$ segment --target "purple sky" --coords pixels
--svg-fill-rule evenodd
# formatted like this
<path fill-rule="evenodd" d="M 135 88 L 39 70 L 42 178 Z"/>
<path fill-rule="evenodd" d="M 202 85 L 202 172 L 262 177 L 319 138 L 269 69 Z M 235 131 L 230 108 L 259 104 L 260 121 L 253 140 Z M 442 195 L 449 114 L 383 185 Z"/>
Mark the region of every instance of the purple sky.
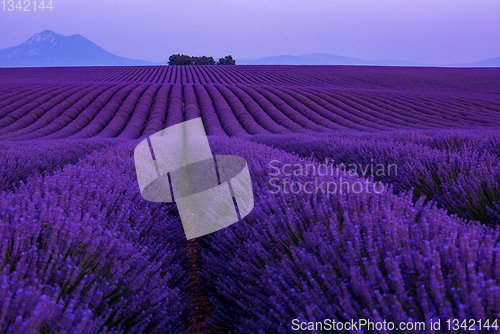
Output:
<path fill-rule="evenodd" d="M 179 53 L 219 57 L 231 53 L 235 59 L 250 59 L 276 55 L 299 55 L 316 52 L 361 58 L 367 60 L 388 59 L 440 64 L 467 63 L 500 56 L 500 0 L 272 0 L 135 0 L 106 1 L 98 0 L 53 0 L 54 12 L 4 12 L 0 3 L 0 48 L 18 45 L 33 35 L 47 29 L 66 35 L 80 34 L 109 51 L 121 56 L 155 61 L 166 60 L 171 53 Z"/>

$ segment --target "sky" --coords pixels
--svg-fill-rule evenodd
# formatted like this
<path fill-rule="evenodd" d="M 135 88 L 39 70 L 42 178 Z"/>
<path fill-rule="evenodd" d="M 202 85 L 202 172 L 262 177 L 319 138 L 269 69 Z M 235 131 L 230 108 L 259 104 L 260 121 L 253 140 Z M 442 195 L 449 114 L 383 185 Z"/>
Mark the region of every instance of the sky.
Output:
<path fill-rule="evenodd" d="M 426 64 L 452 64 L 469 63 L 500 56 L 500 0 L 209 0 L 122 0 L 118 1 L 88 0 L 52 0 L 53 11 L 32 11 L 5 11 L 0 1 L 0 49 L 18 45 L 42 30 L 51 30 L 64 35 L 80 34 L 107 50 L 120 56 L 151 61 L 166 61 L 171 54 L 177 53 L 200 56 L 205 55 L 217 58 L 230 54 L 236 59 L 254 59 L 268 56 L 322 53 L 372 60 L 388 59 L 410 61 Z"/>

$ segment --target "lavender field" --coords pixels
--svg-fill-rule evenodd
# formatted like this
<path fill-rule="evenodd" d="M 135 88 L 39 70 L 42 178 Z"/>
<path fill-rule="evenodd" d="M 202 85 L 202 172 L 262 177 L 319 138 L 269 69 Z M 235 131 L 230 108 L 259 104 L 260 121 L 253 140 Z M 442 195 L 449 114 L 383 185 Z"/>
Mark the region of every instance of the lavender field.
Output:
<path fill-rule="evenodd" d="M 500 69 L 469 69 L 326 66 L 237 66 L 166 66 L 0 69 L 0 333 L 422 333 L 497 333 L 500 328 Z M 256 205 L 247 217 L 230 227 L 187 242 L 175 203 L 150 203 L 141 198 L 134 166 L 133 150 L 141 140 L 167 127 L 201 116 L 214 154 L 238 155 L 247 159 Z M 293 330 L 292 320 L 304 322 L 370 320 L 398 323 L 443 321 L 441 330 Z M 276 173 L 301 165 L 317 171 L 327 164 L 361 166 L 357 173 Z M 346 190 L 330 192 L 316 186 L 306 189 L 277 187 L 284 184 L 344 184 Z M 362 166 L 395 166 L 398 173 L 373 173 Z M 357 184 L 379 184 L 381 191 L 355 191 Z M 458 319 L 461 325 L 450 331 L 443 326 L 448 319 Z M 471 319 L 490 322 L 488 328 L 461 322 Z"/>

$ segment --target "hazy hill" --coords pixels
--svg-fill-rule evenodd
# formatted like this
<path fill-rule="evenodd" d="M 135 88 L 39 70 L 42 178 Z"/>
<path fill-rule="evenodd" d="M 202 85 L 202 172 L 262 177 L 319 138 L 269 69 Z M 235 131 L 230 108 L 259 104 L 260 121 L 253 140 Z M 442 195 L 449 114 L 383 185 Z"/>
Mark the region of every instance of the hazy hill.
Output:
<path fill-rule="evenodd" d="M 319 53 L 313 53 L 300 56 L 292 56 L 288 55 L 282 56 L 266 57 L 253 60 L 237 60 L 237 64 L 244 65 L 371 65 L 394 66 L 415 66 L 419 64 L 411 62 L 387 60 L 369 61 L 355 58 Z"/>
<path fill-rule="evenodd" d="M 500 57 L 496 58 L 492 58 L 487 60 L 477 62 L 473 64 L 474 66 L 481 67 L 500 67 Z"/>
<path fill-rule="evenodd" d="M 0 67 L 41 67 L 64 66 L 119 65 L 145 65 L 150 63 L 140 60 L 134 60 L 117 56 L 103 49 L 94 43 L 80 35 L 66 36 L 47 30 L 35 35 L 20 45 L 0 50 Z"/>

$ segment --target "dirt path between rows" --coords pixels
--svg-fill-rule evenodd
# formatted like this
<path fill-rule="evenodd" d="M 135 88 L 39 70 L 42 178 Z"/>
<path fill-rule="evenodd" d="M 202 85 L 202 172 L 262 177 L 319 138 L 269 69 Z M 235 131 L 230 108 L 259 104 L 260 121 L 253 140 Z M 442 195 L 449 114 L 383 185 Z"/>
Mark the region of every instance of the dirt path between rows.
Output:
<path fill-rule="evenodd" d="M 187 267 L 188 267 L 186 295 L 191 297 L 190 303 L 192 303 L 190 308 L 191 312 L 190 315 L 184 324 L 185 329 L 184 334 L 206 334 L 210 333 L 209 329 L 206 327 L 205 323 L 208 316 L 213 310 L 213 306 L 210 302 L 208 295 L 204 292 L 204 285 L 200 273 L 201 269 L 199 257 L 200 257 L 200 245 L 196 238 L 187 242 L 187 254 L 188 258 Z"/>

